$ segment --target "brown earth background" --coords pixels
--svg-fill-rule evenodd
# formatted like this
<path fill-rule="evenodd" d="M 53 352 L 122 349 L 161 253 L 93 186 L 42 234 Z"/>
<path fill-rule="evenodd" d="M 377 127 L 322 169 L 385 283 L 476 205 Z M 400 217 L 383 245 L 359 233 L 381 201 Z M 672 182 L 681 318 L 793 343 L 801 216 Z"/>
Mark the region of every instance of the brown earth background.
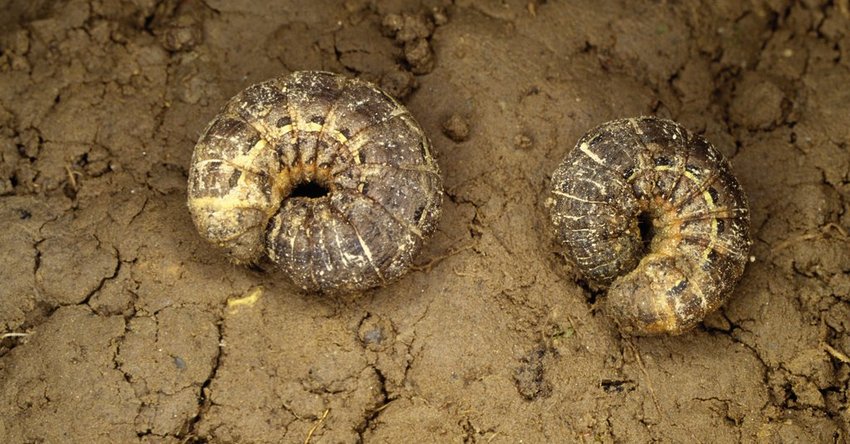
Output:
<path fill-rule="evenodd" d="M 778 442 L 845 443 L 850 435 L 850 211 L 850 8 L 847 0 L 819 1 L 407 1 L 81 0 L 59 1 L 0 0 L 0 391 L 0 442 L 254 442 L 478 442 Z M 432 139 L 447 184 L 443 219 L 412 272 L 391 286 L 358 294 L 326 296 L 301 293 L 280 274 L 232 265 L 197 235 L 186 207 L 187 169 L 196 138 L 229 97 L 254 82 L 301 69 L 328 69 L 377 82 L 404 101 Z M 639 115 L 667 116 L 704 135 L 728 157 L 751 202 L 754 258 L 729 303 L 690 334 L 669 338 L 623 338 L 597 305 L 605 297 L 582 288 L 551 240 L 544 200 L 551 172 L 583 132 L 609 119 Z"/>

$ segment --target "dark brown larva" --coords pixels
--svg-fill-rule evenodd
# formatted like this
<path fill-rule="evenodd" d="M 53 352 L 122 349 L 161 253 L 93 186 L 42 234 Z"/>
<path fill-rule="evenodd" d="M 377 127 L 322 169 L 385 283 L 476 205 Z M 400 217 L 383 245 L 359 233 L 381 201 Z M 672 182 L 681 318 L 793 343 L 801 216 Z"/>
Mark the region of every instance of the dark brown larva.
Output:
<path fill-rule="evenodd" d="M 651 117 L 610 121 L 585 134 L 554 172 L 549 204 L 557 240 L 567 248 L 568 256 L 588 280 L 599 287 L 608 287 L 606 309 L 625 333 L 642 335 L 664 333 L 679 334 L 693 327 L 725 302 L 742 274 L 747 261 L 750 244 L 748 207 L 745 195 L 725 159 L 711 144 L 672 121 Z"/>
<path fill-rule="evenodd" d="M 268 255 L 298 286 L 310 291 L 359 290 L 381 285 L 397 278 L 407 271 L 413 258 L 434 229 L 440 214 L 443 182 L 428 139 L 405 107 L 370 83 L 331 73 L 304 71 L 256 84 L 237 94 L 211 122 L 195 147 L 189 176 L 188 203 L 194 222 L 202 236 L 228 253 L 238 263 L 253 263 Z"/>

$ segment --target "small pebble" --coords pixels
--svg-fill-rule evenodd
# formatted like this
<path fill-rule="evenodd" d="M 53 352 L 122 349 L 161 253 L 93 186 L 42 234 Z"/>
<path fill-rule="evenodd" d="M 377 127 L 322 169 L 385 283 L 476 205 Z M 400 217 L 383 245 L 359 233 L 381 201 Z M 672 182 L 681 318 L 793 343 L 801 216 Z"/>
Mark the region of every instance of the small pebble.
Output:
<path fill-rule="evenodd" d="M 464 118 L 457 114 L 453 114 L 443 122 L 443 132 L 448 138 L 456 142 L 462 142 L 468 140 L 470 133 L 469 123 Z"/>

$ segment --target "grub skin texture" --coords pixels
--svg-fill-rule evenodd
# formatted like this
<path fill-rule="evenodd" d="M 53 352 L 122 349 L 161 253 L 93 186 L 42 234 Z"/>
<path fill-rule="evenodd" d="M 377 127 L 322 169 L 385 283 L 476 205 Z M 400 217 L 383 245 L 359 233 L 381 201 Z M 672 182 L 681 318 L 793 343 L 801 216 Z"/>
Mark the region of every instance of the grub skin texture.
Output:
<path fill-rule="evenodd" d="M 369 82 L 325 72 L 302 71 L 250 86 L 231 99 L 209 125 L 195 146 L 189 175 L 188 202 L 194 223 L 203 237 L 224 250 L 236 263 L 254 263 L 266 256 L 285 272 L 295 284 L 308 291 L 361 290 L 383 285 L 403 275 L 438 222 L 443 191 L 439 168 L 433 156 L 429 140 L 406 108 Z"/>
<path fill-rule="evenodd" d="M 633 335 L 680 334 L 692 328 L 727 300 L 741 276 L 748 258 L 750 245 L 748 204 L 744 193 L 723 156 L 711 144 L 672 121 L 651 117 L 642 117 L 607 122 L 584 135 L 554 173 L 548 203 L 557 241 L 566 247 L 567 256 L 593 285 L 608 288 L 604 308 L 624 333 Z"/>

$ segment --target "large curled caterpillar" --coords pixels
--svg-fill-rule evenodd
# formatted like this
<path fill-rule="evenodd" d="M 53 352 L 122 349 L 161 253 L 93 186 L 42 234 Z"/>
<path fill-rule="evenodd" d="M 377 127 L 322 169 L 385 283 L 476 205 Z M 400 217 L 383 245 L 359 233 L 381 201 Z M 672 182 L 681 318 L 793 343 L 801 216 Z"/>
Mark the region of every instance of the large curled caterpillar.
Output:
<path fill-rule="evenodd" d="M 743 272 L 751 243 L 749 235 L 749 212 L 746 198 L 727 161 L 711 144 L 672 121 L 650 116 L 607 122 L 585 134 L 553 174 L 549 207 L 556 238 L 567 250 L 567 255 L 585 277 L 595 286 L 608 287 L 605 308 L 625 333 L 643 335 L 663 333 L 678 334 L 690 329 L 726 301 Z"/>
<path fill-rule="evenodd" d="M 428 139 L 405 107 L 369 82 L 325 72 L 303 71 L 250 86 L 232 98 L 203 132 L 194 150 L 189 176 L 188 205 L 195 224 L 202 236 L 222 249 L 237 263 L 254 263 L 267 256 L 299 286 L 310 291 L 359 290 L 381 285 L 400 277 L 409 269 L 412 259 L 435 228 L 440 214 L 443 182 Z"/>

